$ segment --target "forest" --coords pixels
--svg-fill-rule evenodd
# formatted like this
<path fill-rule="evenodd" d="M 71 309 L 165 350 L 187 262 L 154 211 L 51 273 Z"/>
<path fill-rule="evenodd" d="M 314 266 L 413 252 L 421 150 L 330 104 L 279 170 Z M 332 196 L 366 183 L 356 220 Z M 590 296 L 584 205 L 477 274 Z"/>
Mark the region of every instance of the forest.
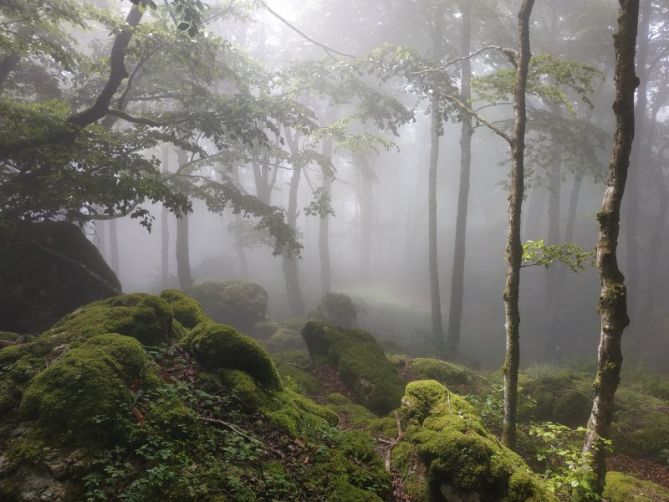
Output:
<path fill-rule="evenodd" d="M 0 0 L 0 501 L 38 501 L 627 502 L 669 502 L 669 28 L 669 0 Z"/>

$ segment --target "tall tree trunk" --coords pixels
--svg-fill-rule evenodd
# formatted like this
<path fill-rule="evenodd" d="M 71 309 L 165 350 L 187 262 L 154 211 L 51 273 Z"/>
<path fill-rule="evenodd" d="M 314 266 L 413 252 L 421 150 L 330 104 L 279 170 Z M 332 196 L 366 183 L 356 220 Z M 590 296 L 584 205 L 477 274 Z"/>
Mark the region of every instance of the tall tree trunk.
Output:
<path fill-rule="evenodd" d="M 299 317 L 305 314 L 305 307 L 299 279 L 299 271 L 297 259 L 295 257 L 284 254 L 282 257 L 282 267 L 286 284 L 287 295 L 292 314 L 294 316 Z M 294 138 L 288 129 L 286 129 L 286 138 L 293 157 L 293 171 L 289 188 L 289 196 L 287 214 L 287 222 L 290 227 L 297 231 L 297 213 L 299 186 L 301 178 L 302 165 L 297 159 L 298 149 L 297 142 L 297 138 Z"/>
<path fill-rule="evenodd" d="M 111 267 L 116 274 L 120 276 L 119 257 L 119 252 L 118 229 L 118 224 L 116 219 L 109 219 L 109 233 L 110 251 L 110 255 Z"/>
<path fill-rule="evenodd" d="M 520 324 L 519 301 L 520 270 L 522 262 L 521 221 L 522 204 L 524 195 L 524 163 L 526 120 L 526 91 L 529 63 L 531 55 L 530 48 L 530 19 L 535 0 L 523 0 L 518 15 L 519 48 L 514 90 L 514 127 L 511 142 L 512 165 L 510 191 L 508 198 L 508 218 L 506 248 L 505 252 L 507 263 L 506 281 L 503 294 L 505 305 L 506 353 L 503 370 L 504 380 L 504 413 L 501 443 L 511 448 L 515 447 L 516 439 L 518 384 L 518 374 L 520 359 Z"/>
<path fill-rule="evenodd" d="M 437 354 L 441 355 L 444 351 L 444 341 L 442 320 L 441 303 L 438 268 L 438 244 L 437 221 L 437 178 L 441 121 L 439 110 L 439 99 L 434 95 L 432 101 L 431 122 L 430 126 L 431 136 L 431 145 L 429 171 L 428 196 L 429 273 L 430 279 L 432 332 L 433 343 Z"/>
<path fill-rule="evenodd" d="M 638 89 L 635 114 L 636 118 L 636 136 L 638 140 L 632 150 L 631 165 L 635 168 L 629 178 L 628 194 L 626 202 L 625 220 L 626 263 L 628 282 L 627 286 L 633 293 L 629 306 L 632 315 L 635 311 L 635 301 L 638 278 L 640 274 L 638 253 L 639 207 L 639 197 L 642 169 L 646 157 L 644 141 L 648 100 L 647 94 L 648 86 L 648 76 L 647 65 L 649 31 L 651 8 L 651 0 L 639 0 L 641 7 L 638 44 L 638 67 L 641 81 Z"/>
<path fill-rule="evenodd" d="M 464 277 L 468 207 L 468 201 L 470 186 L 470 177 L 472 153 L 471 145 L 473 132 L 471 115 L 463 114 L 460 143 L 460 177 L 455 234 L 454 252 L 451 281 L 451 295 L 450 299 L 446 349 L 448 354 L 453 357 L 457 356 L 461 332 L 461 325 L 464 290 Z M 460 51 L 463 57 L 469 55 L 471 51 L 471 1 L 465 0 L 462 4 L 462 13 L 463 31 Z M 469 104 L 471 97 L 471 60 L 467 58 L 462 61 L 461 78 L 461 98 L 463 102 Z"/>
<path fill-rule="evenodd" d="M 161 212 L 161 288 L 166 290 L 169 286 L 169 210 L 163 206 Z M 169 151 L 168 147 L 164 147 L 163 153 L 162 172 L 165 174 L 169 173 Z"/>
<path fill-rule="evenodd" d="M 657 283 L 657 266 L 665 234 L 666 219 L 669 202 L 665 178 L 663 174 L 661 159 L 654 160 L 649 166 L 653 184 L 657 191 L 658 201 L 658 212 L 655 217 L 649 248 L 649 255 L 647 261 L 647 269 L 646 273 L 647 281 L 646 299 L 644 303 L 643 315 L 644 319 L 651 313 L 655 306 Z M 651 127 L 648 137 L 648 149 L 652 147 L 657 135 L 657 116 L 669 93 L 669 89 L 666 82 L 664 89 L 656 95 L 651 116 Z"/>
<path fill-rule="evenodd" d="M 367 157 L 363 154 L 357 157 L 360 174 L 360 186 L 358 196 L 360 211 L 360 250 L 359 279 L 364 280 L 369 280 L 371 273 L 371 267 L 373 236 L 374 206 L 374 172 Z"/>
<path fill-rule="evenodd" d="M 331 270 L 330 259 L 329 236 L 329 220 L 330 216 L 327 212 L 319 217 L 319 250 L 321 277 L 322 294 L 324 295 L 331 292 Z M 329 200 L 331 191 L 332 173 L 330 168 L 327 169 L 323 168 L 323 184 L 322 188 L 324 196 Z M 322 155 L 327 163 L 331 165 L 333 152 L 333 144 L 331 139 L 324 139 L 322 147 Z"/>
<path fill-rule="evenodd" d="M 557 311 L 557 299 L 559 283 L 565 272 L 564 268 L 561 264 L 557 263 L 549 267 L 545 271 L 545 356 L 552 361 L 560 356 L 560 331 L 556 325 L 558 320 Z M 547 242 L 552 245 L 561 243 L 560 228 L 560 216 L 561 210 L 560 206 L 561 192 L 561 156 L 559 151 L 556 147 L 552 156 L 550 169 L 548 175 L 548 221 Z"/>
<path fill-rule="evenodd" d="M 627 294 L 624 277 L 619 269 L 617 259 L 617 246 L 619 234 L 620 209 L 625 189 L 635 131 L 635 113 L 634 104 L 635 90 L 639 83 L 635 73 L 635 55 L 639 8 L 639 0 L 619 0 L 618 30 L 614 37 L 616 61 L 614 73 L 616 90 L 613 106 L 616 122 L 612 155 L 609 165 L 609 176 L 600 211 L 597 216 L 599 227 L 597 246 L 597 265 L 600 277 L 601 288 L 599 300 L 600 334 L 597 375 L 594 384 L 595 395 L 591 415 L 588 422 L 583 452 L 591 460 L 596 477 L 593 487 L 598 494 L 602 493 L 605 481 L 606 467 L 605 461 L 606 451 L 603 440 L 608 438 L 614 409 L 614 396 L 619 383 L 622 363 L 621 338 L 624 330 L 630 322 L 627 313 Z"/>
<path fill-rule="evenodd" d="M 445 345 L 442 317 L 438 265 L 438 233 L 437 216 L 438 212 L 437 187 L 440 139 L 442 131 L 442 117 L 440 111 L 440 82 L 435 80 L 432 91 L 431 104 L 429 175 L 428 180 L 428 256 L 430 287 L 432 332 L 432 341 L 437 355 L 444 355 Z M 432 57 L 436 64 L 443 58 L 444 20 L 445 11 L 440 6 L 435 14 L 432 27 L 432 36 L 433 48 Z"/>
<path fill-rule="evenodd" d="M 176 255 L 177 275 L 180 288 L 185 289 L 193 284 L 190 266 L 189 251 L 189 217 L 186 213 L 177 218 L 176 235 Z M 186 163 L 188 159 L 185 151 L 179 149 L 178 159 L 179 168 Z"/>

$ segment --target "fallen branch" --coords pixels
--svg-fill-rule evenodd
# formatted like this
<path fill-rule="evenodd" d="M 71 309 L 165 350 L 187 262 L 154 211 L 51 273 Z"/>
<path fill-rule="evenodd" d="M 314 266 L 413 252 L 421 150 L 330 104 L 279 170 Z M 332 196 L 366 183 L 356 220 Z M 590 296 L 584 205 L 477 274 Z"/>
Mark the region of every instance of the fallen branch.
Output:
<path fill-rule="evenodd" d="M 218 419 L 201 416 L 197 416 L 201 421 L 223 427 L 243 438 L 261 447 L 263 450 L 270 451 L 282 458 L 285 457 L 284 453 L 266 445 L 261 441 L 249 435 L 236 425 L 226 421 Z"/>
<path fill-rule="evenodd" d="M 403 439 L 405 434 L 402 430 L 399 415 L 396 411 L 395 413 L 396 423 L 397 424 L 398 436 L 393 440 L 389 444 L 388 449 L 385 456 L 384 463 L 385 470 L 389 473 L 391 473 L 392 452 L 395 447 Z"/>

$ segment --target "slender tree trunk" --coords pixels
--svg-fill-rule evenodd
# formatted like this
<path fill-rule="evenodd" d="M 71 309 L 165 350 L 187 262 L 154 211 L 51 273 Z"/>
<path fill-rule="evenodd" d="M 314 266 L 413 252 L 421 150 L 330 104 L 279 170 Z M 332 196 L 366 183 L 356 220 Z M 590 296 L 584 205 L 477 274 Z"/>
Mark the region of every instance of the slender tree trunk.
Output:
<path fill-rule="evenodd" d="M 621 338 L 624 330 L 630 322 L 627 313 L 627 294 L 624 277 L 619 269 L 617 259 L 617 246 L 619 234 L 620 209 L 625 189 L 635 131 L 635 115 L 634 102 L 635 90 L 639 83 L 635 73 L 635 55 L 639 8 L 639 0 L 619 0 L 618 30 L 614 37 L 616 60 L 614 73 L 616 90 L 613 108 L 616 118 L 616 125 L 612 154 L 609 166 L 609 176 L 600 211 L 597 216 L 599 227 L 597 246 L 597 265 L 600 277 L 601 289 L 599 300 L 600 332 L 597 374 L 594 385 L 595 394 L 591 415 L 588 423 L 583 452 L 591 459 L 595 475 L 594 489 L 600 495 L 603 490 L 606 472 L 604 439 L 608 438 L 614 409 L 614 396 L 619 383 L 622 363 Z"/>
<path fill-rule="evenodd" d="M 284 254 L 282 258 L 282 267 L 286 283 L 287 296 L 291 310 L 293 316 L 299 317 L 305 314 L 305 307 L 299 279 L 299 275 L 298 262 L 295 257 Z M 299 186 L 301 178 L 302 165 L 296 159 L 293 163 L 293 173 L 290 181 L 288 207 L 287 212 L 287 223 L 295 230 L 297 230 L 297 213 Z M 295 160 L 298 152 L 297 139 L 292 136 L 289 130 L 286 130 L 286 135 L 289 147 Z"/>
<path fill-rule="evenodd" d="M 440 111 L 440 82 L 434 81 L 430 106 L 431 107 L 429 172 L 428 181 L 428 257 L 430 285 L 432 332 L 432 340 L 434 349 L 438 355 L 443 355 L 445 350 L 438 267 L 438 223 L 437 219 L 438 211 L 437 187 L 440 139 L 442 132 L 442 117 Z M 445 11 L 440 6 L 434 16 L 432 30 L 433 51 L 432 55 L 434 62 L 439 62 L 443 56 L 444 22 Z"/>
<path fill-rule="evenodd" d="M 574 234 L 575 222 L 582 183 L 582 175 L 575 178 L 570 195 L 570 199 L 568 211 L 567 222 L 565 228 L 565 243 L 572 243 L 574 240 Z"/>
<path fill-rule="evenodd" d="M 441 303 L 438 268 L 438 244 L 437 221 L 437 178 L 441 121 L 439 110 L 439 99 L 435 95 L 432 99 L 431 123 L 430 127 L 431 135 L 431 145 L 429 171 L 428 202 L 429 267 L 431 302 L 432 336 L 435 350 L 440 356 L 444 351 L 444 340 L 442 320 Z"/>
<path fill-rule="evenodd" d="M 454 252 L 451 281 L 451 291 L 446 348 L 448 354 L 452 357 L 457 356 L 461 332 L 461 325 L 464 290 L 464 277 L 468 208 L 468 201 L 470 186 L 470 177 L 472 154 L 471 148 L 473 131 L 471 114 L 463 114 L 460 143 L 460 177 L 455 234 Z M 468 56 L 471 51 L 471 4 L 470 0 L 465 0 L 462 4 L 462 12 L 463 32 L 460 51 L 463 56 Z M 471 98 L 471 60 L 467 57 L 462 63 L 461 100 L 469 105 Z"/>
<path fill-rule="evenodd" d="M 531 55 L 530 48 L 530 19 L 535 0 L 523 0 L 518 15 L 519 50 L 514 90 L 514 127 L 511 142 L 512 166 L 510 190 L 508 197 L 508 222 L 506 248 L 507 267 L 505 288 L 503 294 L 505 305 L 506 351 L 503 370 L 504 380 L 504 413 L 501 443 L 511 448 L 515 448 L 516 438 L 518 386 L 518 374 L 520 359 L 520 317 L 519 308 L 520 270 L 522 262 L 521 221 L 522 205 L 524 194 L 524 162 L 526 119 L 526 91 L 529 63 Z"/>
<path fill-rule="evenodd" d="M 358 158 L 360 174 L 360 186 L 358 195 L 360 211 L 360 253 L 359 276 L 359 280 L 369 280 L 371 273 L 371 268 L 373 237 L 374 205 L 374 173 L 366 156 L 362 153 Z"/>
<path fill-rule="evenodd" d="M 161 213 L 161 288 L 166 290 L 169 286 L 169 210 L 163 206 Z M 163 161 L 162 170 L 164 174 L 169 173 L 169 150 L 166 146 L 163 151 Z"/>
<path fill-rule="evenodd" d="M 545 352 L 547 359 L 554 360 L 560 356 L 560 331 L 556 325 L 558 320 L 557 311 L 558 304 L 557 299 L 559 283 L 565 272 L 564 267 L 558 262 L 545 270 L 545 335 L 546 339 Z M 552 156 L 552 160 L 548 177 L 548 223 L 547 240 L 549 244 L 557 244 L 561 243 L 560 228 L 560 215 L 561 209 L 560 205 L 561 193 L 561 154 L 556 148 Z"/>
<path fill-rule="evenodd" d="M 109 219 L 109 231 L 110 253 L 111 266 L 114 271 L 117 275 L 120 275 L 119 258 L 119 248 L 117 220 L 115 219 Z"/>
<path fill-rule="evenodd" d="M 189 216 L 185 214 L 177 218 L 176 235 L 176 255 L 177 275 L 180 288 L 185 289 L 193 284 L 190 266 L 189 251 Z M 178 165 L 181 166 L 187 162 L 186 152 L 179 149 L 178 158 Z"/>
<path fill-rule="evenodd" d="M 669 202 L 665 178 L 663 174 L 661 159 L 654 160 L 650 166 L 650 172 L 653 179 L 653 184 L 657 191 L 658 201 L 658 212 L 655 218 L 649 248 L 649 254 L 646 273 L 647 280 L 646 301 L 644 302 L 643 317 L 645 318 L 654 310 L 656 297 L 658 262 L 665 234 L 666 219 Z M 656 96 L 651 117 L 651 129 L 648 136 L 648 147 L 651 148 L 656 138 L 657 130 L 657 115 L 664 104 L 666 98 L 669 93 L 669 89 L 666 82 L 664 89 Z"/>
<path fill-rule="evenodd" d="M 644 150 L 644 141 L 648 100 L 647 96 L 648 84 L 648 74 L 646 66 L 648 51 L 649 28 L 651 9 L 651 0 L 639 0 L 641 12 L 640 12 L 638 60 L 637 62 L 641 80 L 637 93 L 636 110 L 636 135 L 638 140 L 632 150 L 631 165 L 635 168 L 629 178 L 628 194 L 626 203 L 625 222 L 626 228 L 625 235 L 626 249 L 627 287 L 633 294 L 628 307 L 631 313 L 635 312 L 636 303 L 634 299 L 637 287 L 637 280 L 640 274 L 638 251 L 639 243 L 638 239 L 639 223 L 639 197 L 642 169 L 647 156 Z"/>
<path fill-rule="evenodd" d="M 324 295 L 331 292 L 331 270 L 330 259 L 329 236 L 329 223 L 330 215 L 326 213 L 319 218 L 319 255 L 320 259 L 322 294 Z M 329 200 L 331 191 L 332 174 L 329 169 L 323 169 L 323 184 L 322 188 L 324 196 Z M 327 163 L 331 164 L 333 152 L 333 142 L 329 139 L 323 140 L 322 150 L 322 154 Z"/>

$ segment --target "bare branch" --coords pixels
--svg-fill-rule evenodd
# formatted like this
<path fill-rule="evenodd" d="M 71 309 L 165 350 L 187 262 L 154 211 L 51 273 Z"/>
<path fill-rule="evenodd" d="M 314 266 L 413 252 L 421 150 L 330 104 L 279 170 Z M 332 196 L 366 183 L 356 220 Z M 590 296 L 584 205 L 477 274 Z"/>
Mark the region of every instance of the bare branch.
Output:
<path fill-rule="evenodd" d="M 262 0 L 258 0 L 261 5 L 271 14 L 302 37 L 313 44 L 323 49 L 330 58 L 337 60 L 334 54 L 349 58 L 355 59 L 357 57 L 337 50 L 317 41 L 306 34 L 293 25 L 287 20 L 273 10 Z"/>
<path fill-rule="evenodd" d="M 471 116 L 479 122 L 484 125 L 493 132 L 502 138 L 511 145 L 512 144 L 512 140 L 511 136 L 479 114 L 457 97 L 445 94 L 444 99 L 454 104 L 463 112 Z"/>
<path fill-rule="evenodd" d="M 415 75 L 419 75 L 427 73 L 440 72 L 445 71 L 448 67 L 477 56 L 487 51 L 494 50 L 501 52 L 506 56 L 514 67 L 517 67 L 517 52 L 513 49 L 503 47 L 495 45 L 489 45 L 477 50 L 466 56 L 462 56 L 449 61 L 438 67 L 421 70 L 412 73 Z"/>

